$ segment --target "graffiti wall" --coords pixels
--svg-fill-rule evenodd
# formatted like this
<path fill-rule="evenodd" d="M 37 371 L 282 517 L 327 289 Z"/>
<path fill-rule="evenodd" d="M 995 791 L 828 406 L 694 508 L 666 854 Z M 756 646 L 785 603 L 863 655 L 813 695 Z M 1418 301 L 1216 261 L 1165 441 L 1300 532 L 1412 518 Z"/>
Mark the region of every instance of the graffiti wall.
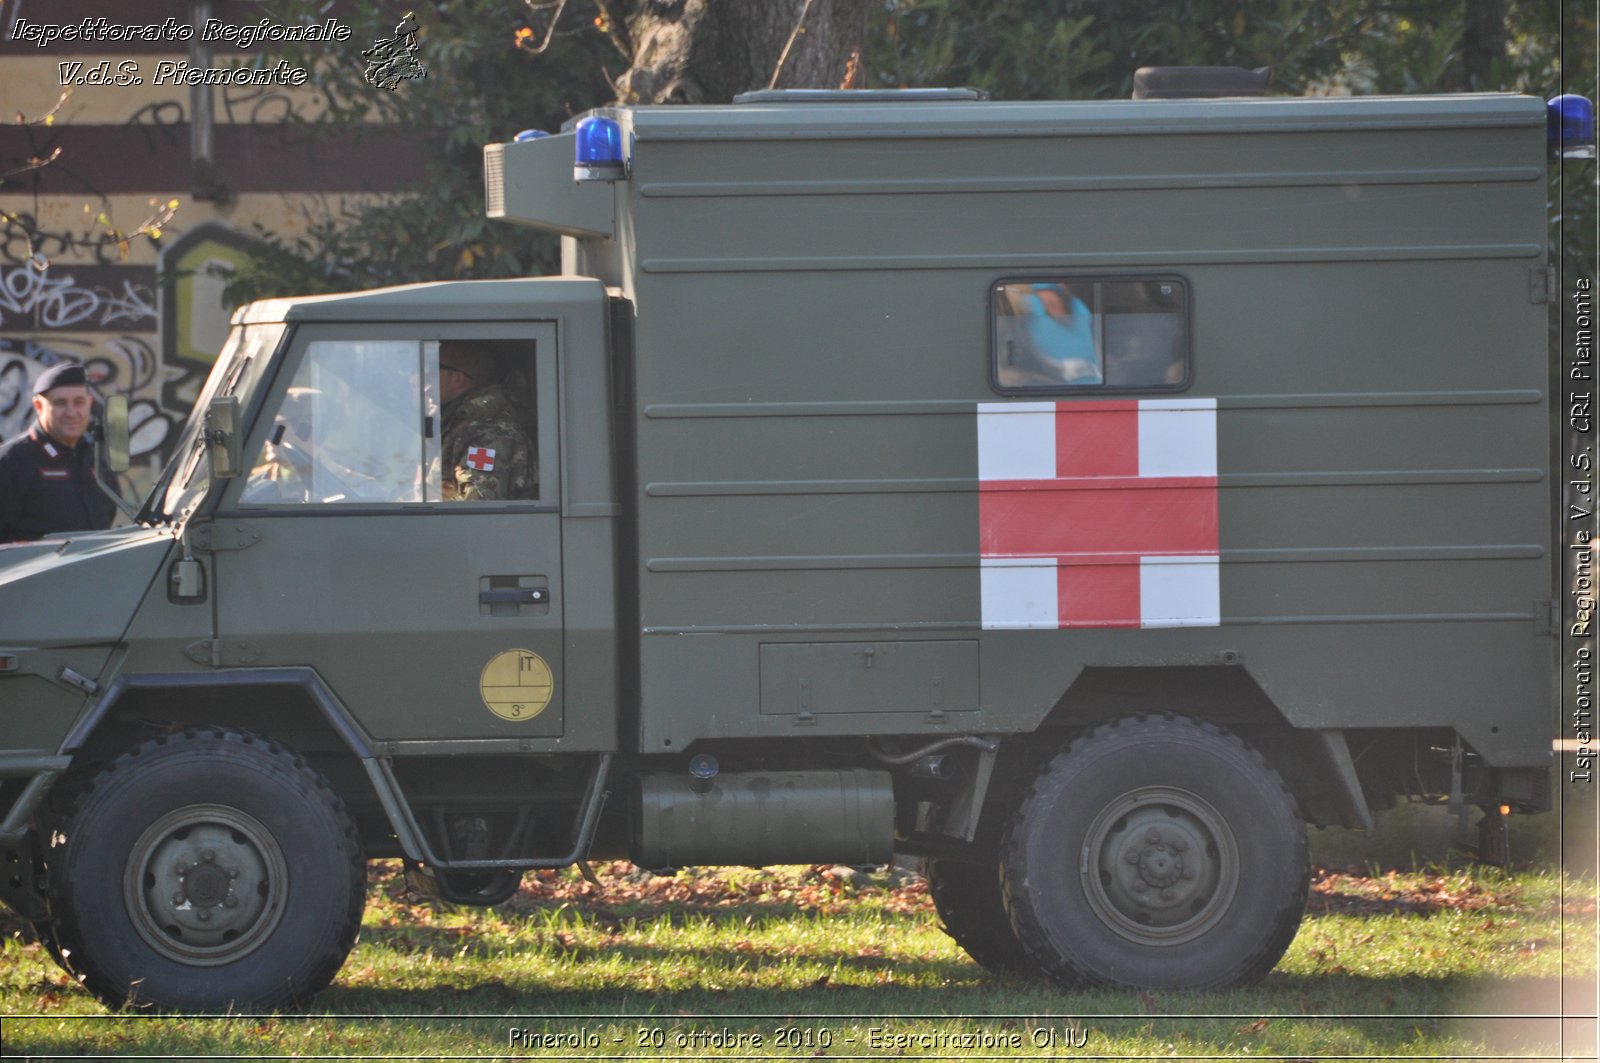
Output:
<path fill-rule="evenodd" d="M 129 398 L 132 468 L 124 485 L 132 497 L 148 487 L 159 470 L 226 337 L 230 315 L 222 297 L 225 281 L 217 269 L 235 266 L 250 253 L 251 240 L 216 222 L 195 226 L 160 249 L 157 265 L 114 267 L 53 262 L 41 269 L 35 261 L 0 261 L 0 435 L 8 439 L 26 430 L 32 422 L 32 380 L 46 369 L 63 361 L 82 362 L 97 397 L 120 394 Z"/>
<path fill-rule="evenodd" d="M 247 0 L 141 0 L 8 0 L 0 5 L 0 438 L 17 435 L 31 422 L 31 381 L 62 359 L 83 362 L 99 395 L 125 394 L 131 403 L 134 467 L 123 486 L 130 497 L 143 493 L 165 460 L 225 337 L 230 315 L 218 270 L 239 264 L 257 245 L 249 234 L 262 230 L 292 239 L 316 218 L 336 214 L 345 203 L 412 188 L 423 179 L 414 133 L 375 126 L 356 134 L 324 136 L 305 124 L 321 104 L 313 89 L 283 82 L 194 84 L 154 75 L 162 63 L 233 69 L 270 60 L 262 43 L 246 47 L 227 35 L 197 51 L 199 35 L 177 31 L 214 20 L 259 25 L 262 9 Z M 96 240 L 109 227 L 135 229 L 156 204 L 177 201 L 177 213 L 156 239 Z M 361 63 L 362 41 L 329 39 L 329 60 Z M 52 36 L 39 26 L 76 27 Z"/>
<path fill-rule="evenodd" d="M 146 268 L 132 277 L 122 271 L 108 276 L 103 267 L 54 265 L 42 270 L 27 262 L 0 262 L 0 435 L 8 439 L 26 430 L 32 420 L 32 381 L 40 372 L 62 361 L 82 362 L 98 395 L 120 393 L 129 396 L 133 457 L 138 470 L 130 479 L 145 485 L 166 455 L 165 446 L 173 433 L 174 421 L 187 413 L 162 405 L 162 384 L 172 383 L 172 373 L 163 375 L 159 348 L 157 295 L 154 268 Z"/>

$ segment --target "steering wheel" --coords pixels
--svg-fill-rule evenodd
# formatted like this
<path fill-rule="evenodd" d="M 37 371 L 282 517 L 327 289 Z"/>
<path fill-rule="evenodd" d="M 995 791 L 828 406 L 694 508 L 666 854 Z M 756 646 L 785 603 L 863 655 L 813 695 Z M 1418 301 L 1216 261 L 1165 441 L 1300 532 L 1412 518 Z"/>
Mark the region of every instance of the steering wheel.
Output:
<path fill-rule="evenodd" d="M 353 499 L 363 499 L 368 496 L 351 484 L 349 480 L 331 467 L 321 458 L 315 454 L 307 451 L 286 439 L 282 439 L 272 445 L 292 457 L 298 457 L 305 465 L 309 465 L 314 471 L 319 479 L 325 478 L 343 491 L 346 497 Z M 328 501 L 327 496 L 318 501 Z"/>

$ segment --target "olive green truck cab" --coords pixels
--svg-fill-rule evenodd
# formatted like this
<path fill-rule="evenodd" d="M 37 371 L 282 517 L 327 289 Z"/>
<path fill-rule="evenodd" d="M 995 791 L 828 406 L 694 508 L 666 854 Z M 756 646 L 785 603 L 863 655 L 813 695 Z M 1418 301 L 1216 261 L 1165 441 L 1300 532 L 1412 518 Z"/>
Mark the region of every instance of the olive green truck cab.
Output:
<path fill-rule="evenodd" d="M 530 870 L 622 856 L 649 868 L 922 858 L 949 934 L 986 966 L 1117 985 L 1209 988 L 1261 977 L 1293 939 L 1309 890 L 1306 825 L 1370 826 L 1372 810 L 1411 795 L 1521 812 L 1549 808 L 1556 658 L 1544 104 L 1521 96 L 1003 103 L 942 91 L 901 94 L 756 94 L 733 106 L 609 108 L 564 131 L 485 148 L 488 215 L 563 234 L 563 277 L 428 284 L 243 307 L 174 456 L 133 525 L 0 549 L 0 892 L 90 990 L 111 1004 L 211 1010 L 299 1002 L 329 983 L 355 939 L 369 858 L 400 858 L 450 902 L 495 904 Z M 500 501 L 449 498 L 452 459 L 441 455 L 441 344 L 492 352 L 535 455 L 534 489 Z M 463 461 L 492 470 L 495 449 L 478 446 Z"/>

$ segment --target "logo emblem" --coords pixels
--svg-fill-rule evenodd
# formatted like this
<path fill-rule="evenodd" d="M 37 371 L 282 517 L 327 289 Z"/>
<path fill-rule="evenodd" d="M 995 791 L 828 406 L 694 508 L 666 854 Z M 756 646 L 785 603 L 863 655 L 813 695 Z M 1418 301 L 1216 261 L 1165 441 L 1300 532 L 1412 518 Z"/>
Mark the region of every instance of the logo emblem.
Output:
<path fill-rule="evenodd" d="M 418 26 L 413 12 L 406 12 L 404 18 L 395 27 L 393 37 L 375 40 L 371 47 L 360 52 L 367 64 L 363 76 L 369 84 L 394 92 L 401 81 L 425 79 L 428 71 L 417 58 L 419 47 Z"/>
<path fill-rule="evenodd" d="M 548 707 L 554 692 L 553 674 L 547 662 L 538 654 L 528 650 L 514 649 L 498 653 L 485 665 L 480 678 L 480 692 L 485 705 L 495 715 L 509 721 L 524 721 L 536 717 Z"/>
<path fill-rule="evenodd" d="M 487 472 L 493 470 L 496 452 L 493 448 L 469 447 L 466 456 L 466 464 L 471 468 L 477 471 Z"/>

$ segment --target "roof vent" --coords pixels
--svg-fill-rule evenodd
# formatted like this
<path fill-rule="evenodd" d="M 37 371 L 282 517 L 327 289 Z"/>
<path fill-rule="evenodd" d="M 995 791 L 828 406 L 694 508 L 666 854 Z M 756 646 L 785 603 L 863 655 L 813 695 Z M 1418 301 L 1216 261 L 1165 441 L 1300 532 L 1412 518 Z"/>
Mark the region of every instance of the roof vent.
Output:
<path fill-rule="evenodd" d="M 1271 72 L 1267 67 L 1251 70 L 1239 67 L 1215 66 L 1174 66 L 1170 67 L 1146 67 L 1136 70 L 1132 99 L 1186 99 L 1246 96 L 1265 96 Z"/>

